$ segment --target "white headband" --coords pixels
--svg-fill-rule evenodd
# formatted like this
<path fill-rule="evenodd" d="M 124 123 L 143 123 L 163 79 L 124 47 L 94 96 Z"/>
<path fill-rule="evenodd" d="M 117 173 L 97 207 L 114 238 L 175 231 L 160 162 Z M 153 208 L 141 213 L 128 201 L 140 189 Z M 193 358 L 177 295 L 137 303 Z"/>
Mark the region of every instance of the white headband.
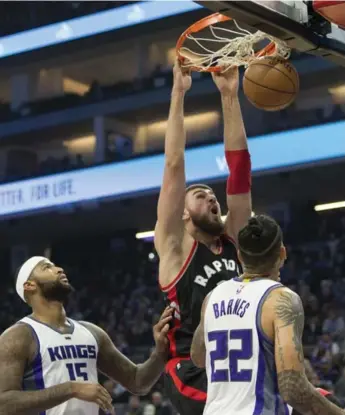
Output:
<path fill-rule="evenodd" d="M 26 301 L 24 295 L 24 284 L 26 283 L 35 267 L 42 261 L 45 260 L 50 262 L 47 258 L 40 256 L 35 256 L 30 258 L 26 261 L 24 263 L 21 267 L 18 273 L 18 275 L 16 283 L 16 289 L 17 293 L 21 298 L 25 303 Z"/>

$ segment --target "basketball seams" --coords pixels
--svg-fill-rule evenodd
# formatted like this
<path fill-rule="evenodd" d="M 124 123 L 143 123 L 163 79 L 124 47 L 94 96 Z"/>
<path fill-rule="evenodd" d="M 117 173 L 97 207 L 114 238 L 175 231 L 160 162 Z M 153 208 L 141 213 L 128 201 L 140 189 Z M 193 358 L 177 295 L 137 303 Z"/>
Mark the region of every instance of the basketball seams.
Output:
<path fill-rule="evenodd" d="M 281 110 L 286 108 L 290 103 L 290 101 L 289 101 L 286 103 L 278 105 L 273 105 L 265 104 L 265 108 L 263 108 L 263 104 L 254 100 L 251 100 L 251 103 L 257 108 L 261 110 L 263 109 L 267 111 L 271 111 L 275 108 L 277 108 Z"/>
<path fill-rule="evenodd" d="M 288 107 L 294 101 L 299 89 L 299 81 L 297 72 L 293 66 L 288 63 L 280 69 L 276 67 L 282 65 L 282 61 L 273 60 L 269 61 L 266 56 L 263 60 L 257 61 L 252 63 L 245 72 L 243 82 L 244 92 L 249 101 L 258 108 L 270 111 L 276 111 Z M 286 79 L 290 80 L 287 83 Z"/>
<path fill-rule="evenodd" d="M 252 65 L 255 66 L 264 66 L 270 68 L 271 70 L 273 69 L 281 73 L 286 78 L 290 81 L 294 89 L 295 90 L 291 93 L 297 93 L 298 91 L 297 85 L 295 85 L 291 78 L 285 73 L 280 69 L 275 66 L 262 63 L 256 62 Z M 292 68 L 293 70 L 296 74 L 298 76 L 295 70 Z M 282 91 L 276 91 L 279 92 L 284 92 Z"/>
<path fill-rule="evenodd" d="M 274 88 L 263 85 L 256 82 L 246 76 L 245 75 L 245 79 L 256 85 L 268 90 L 284 94 L 291 95 L 295 95 L 295 92 L 281 91 L 283 90 L 274 89 Z"/>

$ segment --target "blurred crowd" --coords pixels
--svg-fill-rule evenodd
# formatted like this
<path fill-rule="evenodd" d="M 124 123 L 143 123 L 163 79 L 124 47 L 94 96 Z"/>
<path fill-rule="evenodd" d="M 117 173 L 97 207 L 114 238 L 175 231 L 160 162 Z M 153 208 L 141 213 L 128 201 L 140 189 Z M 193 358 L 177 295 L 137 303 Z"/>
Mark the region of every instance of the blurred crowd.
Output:
<path fill-rule="evenodd" d="M 151 242 L 137 241 L 132 234 L 115 237 L 96 237 L 80 240 L 67 240 L 52 247 L 52 257 L 54 262 L 63 266 L 76 290 L 67 307 L 70 317 L 95 322 L 107 331 L 119 349 L 135 361 L 140 362 L 148 356 L 153 345 L 152 326 L 157 320 L 164 306 L 164 300 L 158 288 L 157 277 L 157 268 L 158 260 Z M 300 294 L 304 305 L 306 319 L 305 323 L 304 340 L 307 374 L 314 384 L 335 392 L 339 398 L 345 400 L 345 325 L 344 314 L 345 282 L 345 211 L 310 215 L 282 225 L 285 230 L 288 253 L 287 263 L 281 274 L 282 282 Z M 104 385 L 111 393 L 117 406 L 118 415 L 169 415 L 172 410 L 162 395 L 162 385 L 158 383 L 153 395 L 145 398 L 142 404 L 138 397 L 133 397 L 123 388 L 114 382 L 101 378 Z M 9 278 L 4 280 L 4 288 L 0 294 L 0 332 L 30 311 L 15 294 L 13 280 Z"/>

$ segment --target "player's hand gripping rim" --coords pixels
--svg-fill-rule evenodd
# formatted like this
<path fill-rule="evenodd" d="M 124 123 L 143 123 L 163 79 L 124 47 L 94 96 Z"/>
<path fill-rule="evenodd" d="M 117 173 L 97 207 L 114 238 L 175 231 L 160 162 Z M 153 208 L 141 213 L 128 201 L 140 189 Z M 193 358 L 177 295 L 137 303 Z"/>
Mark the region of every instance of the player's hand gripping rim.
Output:
<path fill-rule="evenodd" d="M 238 92 L 239 82 L 239 71 L 237 66 L 233 66 L 225 69 L 219 72 L 212 73 L 212 77 L 214 82 L 219 90 L 223 94 L 229 94 L 233 96 L 237 96 Z"/>

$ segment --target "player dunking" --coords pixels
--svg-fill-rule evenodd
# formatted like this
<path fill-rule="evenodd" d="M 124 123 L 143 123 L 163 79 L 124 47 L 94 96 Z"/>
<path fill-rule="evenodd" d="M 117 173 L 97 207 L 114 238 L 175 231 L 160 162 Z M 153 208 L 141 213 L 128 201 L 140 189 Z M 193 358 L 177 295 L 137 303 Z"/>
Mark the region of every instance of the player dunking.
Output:
<path fill-rule="evenodd" d="M 174 67 L 174 80 L 165 143 L 165 164 L 164 175 L 158 203 L 158 218 L 155 230 L 155 246 L 160 258 L 159 275 L 160 287 L 165 294 L 169 303 L 175 310 L 172 328 L 169 333 L 170 345 L 170 361 L 166 364 L 165 379 L 165 391 L 180 415 L 202 415 L 206 399 L 207 380 L 205 370 L 196 368 L 190 358 L 190 348 L 193 334 L 199 323 L 201 306 L 206 295 L 223 280 L 228 280 L 238 275 L 239 269 L 235 244 L 238 231 L 244 226 L 251 214 L 250 173 L 250 158 L 247 146 L 247 141 L 237 94 L 238 90 L 238 69 L 232 69 L 221 75 L 214 76 L 214 80 L 221 94 L 224 122 L 224 132 L 225 154 L 231 173 L 227 187 L 227 202 L 229 210 L 225 223 L 222 222 L 220 206 L 211 188 L 201 184 L 192 185 L 186 189 L 184 154 L 186 138 L 184 127 L 184 97 L 191 84 L 191 78 L 189 74 L 182 71 L 177 62 Z M 200 165 L 200 171 L 208 167 Z"/>
<path fill-rule="evenodd" d="M 279 276 L 281 268 L 286 258 L 286 253 L 282 239 L 282 232 L 278 224 L 270 217 L 262 215 L 250 219 L 248 225 L 241 230 L 238 237 L 239 257 L 243 266 L 244 274 L 215 288 L 204 301 L 201 314 L 201 320 L 193 338 L 192 349 L 192 359 L 200 367 L 206 367 L 208 382 L 208 393 L 204 415 L 261 415 L 272 414 L 283 415 L 291 413 L 292 407 L 304 415 L 344 415 L 344 411 L 332 403 L 310 384 L 305 374 L 302 338 L 304 323 L 304 310 L 299 296 L 281 284 Z"/>
<path fill-rule="evenodd" d="M 63 304 L 73 290 L 66 277 L 63 270 L 44 257 L 32 257 L 23 264 L 18 274 L 16 286 L 17 293 L 32 309 L 33 313 L 10 328 L 0 337 L 0 415 L 36 414 L 59 415 L 98 415 L 100 406 L 106 413 L 113 413 L 110 394 L 98 383 L 97 368 L 106 375 L 120 383 L 130 391 L 137 394 L 146 394 L 155 383 L 164 369 L 168 348 L 167 334 L 172 310 L 166 309 L 154 329 L 156 347 L 150 358 L 144 364 L 136 365 L 128 359 L 116 348 L 107 334 L 100 328 L 91 323 L 74 321 L 66 317 Z"/>

